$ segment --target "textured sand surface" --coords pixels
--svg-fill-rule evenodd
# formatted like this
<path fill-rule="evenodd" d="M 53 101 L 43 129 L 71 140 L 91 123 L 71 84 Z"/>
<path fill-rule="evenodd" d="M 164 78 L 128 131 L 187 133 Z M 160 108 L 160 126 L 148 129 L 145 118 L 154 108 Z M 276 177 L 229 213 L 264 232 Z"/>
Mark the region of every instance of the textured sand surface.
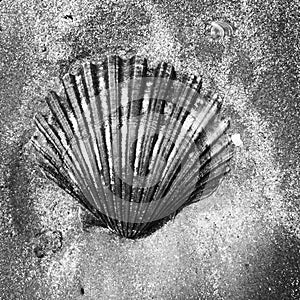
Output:
<path fill-rule="evenodd" d="M 0 252 L 0 299 L 139 299 L 299 299 L 300 295 L 299 152 L 300 147 L 299 130 L 300 101 L 299 94 L 299 1 L 204 1 L 123 1 L 70 1 L 2 0 L 0 4 Z M 211 199 L 211 205 L 205 210 L 197 204 L 187 208 L 172 222 L 148 238 L 140 241 L 131 241 L 120 239 L 97 227 L 84 229 L 81 218 L 85 215 L 69 196 L 45 179 L 35 164 L 34 156 L 28 142 L 34 131 L 33 120 L 34 112 L 47 110 L 43 98 L 48 89 L 57 88 L 57 77 L 88 57 L 98 59 L 107 52 L 128 56 L 138 53 L 146 56 L 154 63 L 163 60 L 173 63 L 177 70 L 204 75 L 204 89 L 214 86 L 225 98 L 224 113 L 232 118 L 231 133 L 240 133 L 244 145 L 236 150 L 231 172 L 215 195 Z M 45 230 L 58 231 L 62 234 L 62 247 L 57 251 L 47 250 L 44 257 L 38 258 L 34 253 L 39 234 Z M 235 29 L 234 37 L 223 44 L 209 40 L 209 23 L 214 20 L 229 21 Z"/>

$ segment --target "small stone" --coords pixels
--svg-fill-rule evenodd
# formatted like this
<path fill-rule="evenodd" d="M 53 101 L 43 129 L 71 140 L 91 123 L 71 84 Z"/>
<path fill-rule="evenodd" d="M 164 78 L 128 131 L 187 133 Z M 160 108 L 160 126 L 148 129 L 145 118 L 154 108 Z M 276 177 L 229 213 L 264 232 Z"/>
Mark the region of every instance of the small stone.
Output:
<path fill-rule="evenodd" d="M 84 288 L 82 287 L 81 286 L 80 291 L 81 295 L 84 295 Z"/>
<path fill-rule="evenodd" d="M 68 19 L 73 21 L 73 16 L 71 14 L 67 14 L 66 15 L 65 14 L 63 18 L 65 19 Z"/>
<path fill-rule="evenodd" d="M 233 134 L 231 137 L 231 139 L 234 145 L 238 147 L 244 146 L 243 145 L 243 141 L 241 139 L 240 134 Z"/>

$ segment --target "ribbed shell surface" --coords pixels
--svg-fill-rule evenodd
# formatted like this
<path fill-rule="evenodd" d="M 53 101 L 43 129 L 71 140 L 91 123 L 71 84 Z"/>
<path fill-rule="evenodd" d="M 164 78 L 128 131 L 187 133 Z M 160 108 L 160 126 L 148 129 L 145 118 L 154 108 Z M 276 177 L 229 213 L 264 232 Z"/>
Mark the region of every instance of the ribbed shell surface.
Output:
<path fill-rule="evenodd" d="M 128 238 L 137 238 L 151 234 L 186 206 L 207 197 L 216 190 L 222 178 L 229 170 L 228 163 L 232 155 L 230 141 L 225 132 L 229 126 L 229 121 L 220 119 L 219 114 L 221 104 L 218 98 L 201 94 L 201 79 L 178 74 L 170 64 L 163 63 L 154 68 L 149 67 L 146 59 L 135 56 L 126 60 L 116 56 L 109 56 L 101 63 L 85 62 L 77 75 L 66 74 L 62 80 L 63 93 L 50 92 L 46 100 L 50 110 L 50 117 L 38 114 L 35 119 L 39 134 L 32 140 L 39 157 L 39 162 L 46 175 L 75 198 L 101 222 L 102 226 L 107 227 L 119 235 Z"/>

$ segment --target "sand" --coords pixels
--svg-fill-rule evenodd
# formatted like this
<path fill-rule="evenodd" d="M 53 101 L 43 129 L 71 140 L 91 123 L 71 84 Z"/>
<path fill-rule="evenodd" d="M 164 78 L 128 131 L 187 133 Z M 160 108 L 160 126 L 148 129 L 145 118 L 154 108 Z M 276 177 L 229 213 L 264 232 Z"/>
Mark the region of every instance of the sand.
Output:
<path fill-rule="evenodd" d="M 298 1 L 171 1 L 70 1 L 1 0 L 0 5 L 0 183 L 0 299 L 139 299 L 299 299 L 300 290 L 299 263 L 300 259 L 299 194 L 299 77 L 299 21 L 296 13 L 299 9 Z M 224 113 L 232 118 L 230 134 L 240 134 L 243 145 L 237 147 L 229 175 L 223 182 L 217 193 L 211 197 L 211 206 L 203 210 L 199 204 L 188 207 L 172 222 L 148 238 L 137 241 L 121 239 L 98 227 L 84 228 L 81 219 L 84 213 L 72 198 L 46 179 L 36 165 L 33 151 L 28 142 L 34 132 L 33 115 L 39 111 L 46 111 L 44 96 L 48 89 L 58 88 L 57 78 L 79 62 L 87 58 L 99 59 L 109 52 L 127 56 L 137 53 L 146 56 L 153 64 L 163 60 L 173 63 L 177 70 L 204 76 L 204 89 L 210 89 L 213 85 L 224 98 Z M 59 231 L 62 235 L 62 244 L 54 254 L 50 247 L 40 259 L 35 254 L 40 232 Z M 214 20 L 229 21 L 234 28 L 234 36 L 223 43 L 209 41 L 209 23 Z"/>

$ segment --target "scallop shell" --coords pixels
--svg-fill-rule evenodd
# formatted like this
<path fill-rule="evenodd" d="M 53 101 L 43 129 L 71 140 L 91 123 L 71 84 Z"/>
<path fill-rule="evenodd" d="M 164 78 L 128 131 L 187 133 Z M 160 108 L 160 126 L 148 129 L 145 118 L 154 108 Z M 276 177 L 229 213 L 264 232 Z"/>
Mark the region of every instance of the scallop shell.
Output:
<path fill-rule="evenodd" d="M 202 79 L 194 76 L 188 76 L 177 73 L 171 64 L 162 63 L 151 69 L 146 59 L 135 56 L 130 59 L 123 59 L 117 56 L 109 56 L 102 63 L 85 62 L 75 75 L 67 74 L 62 78 L 62 93 L 51 91 L 46 99 L 50 112 L 50 117 L 38 113 L 35 118 L 37 133 L 32 140 L 37 151 L 38 161 L 45 174 L 73 197 L 99 220 L 101 226 L 108 228 L 122 237 L 137 238 L 149 235 L 178 214 L 183 208 L 212 194 L 217 188 L 223 177 L 229 170 L 228 164 L 232 155 L 230 138 L 225 133 L 229 126 L 229 121 L 220 118 L 221 100 L 215 95 L 201 93 Z"/>

